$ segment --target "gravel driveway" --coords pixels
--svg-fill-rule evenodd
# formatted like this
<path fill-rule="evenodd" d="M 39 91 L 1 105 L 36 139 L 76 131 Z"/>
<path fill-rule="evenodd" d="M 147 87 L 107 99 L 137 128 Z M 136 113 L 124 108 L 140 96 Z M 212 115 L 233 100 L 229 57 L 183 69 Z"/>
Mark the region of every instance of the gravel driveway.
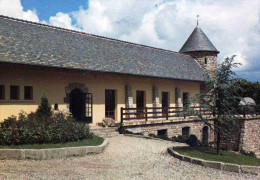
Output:
<path fill-rule="evenodd" d="M 240 174 L 222 171 L 195 165 L 186 162 L 182 162 L 174 158 L 167 154 L 166 149 L 174 144 L 172 142 L 130 137 L 120 135 L 109 139 L 110 144 L 103 154 L 91 155 L 83 157 L 73 157 L 61 160 L 44 160 L 40 161 L 24 160 L 19 161 L 11 160 L 0 160 L 0 179 L 183 179 L 194 179 L 198 180 L 203 179 L 229 179 L 260 179 L 255 176 L 246 174 Z"/>

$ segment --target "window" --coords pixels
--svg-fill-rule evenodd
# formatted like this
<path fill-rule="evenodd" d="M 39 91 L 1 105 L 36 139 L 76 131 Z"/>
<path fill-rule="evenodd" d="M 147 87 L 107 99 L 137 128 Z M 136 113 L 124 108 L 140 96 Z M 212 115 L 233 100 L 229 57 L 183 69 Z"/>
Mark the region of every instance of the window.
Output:
<path fill-rule="evenodd" d="M 20 86 L 10 86 L 10 100 L 19 100 L 19 89 L 20 91 L 19 87 Z"/>
<path fill-rule="evenodd" d="M 207 64 L 208 62 L 207 63 L 208 59 L 206 57 L 204 60 L 205 62 L 203 63 Z"/>
<path fill-rule="evenodd" d="M 5 98 L 5 86 L 4 85 L 0 85 L 0 100 L 4 100 Z"/>
<path fill-rule="evenodd" d="M 163 138 L 163 139 L 168 137 L 167 134 L 167 129 L 163 129 L 161 130 L 157 130 L 157 135 L 159 138 Z"/>
<path fill-rule="evenodd" d="M 24 86 L 24 99 L 27 100 L 32 100 L 33 98 L 33 87 L 31 86 Z"/>
<path fill-rule="evenodd" d="M 182 130 L 182 136 L 184 136 L 188 138 L 190 134 L 190 127 L 186 126 L 188 127 L 183 127 Z"/>

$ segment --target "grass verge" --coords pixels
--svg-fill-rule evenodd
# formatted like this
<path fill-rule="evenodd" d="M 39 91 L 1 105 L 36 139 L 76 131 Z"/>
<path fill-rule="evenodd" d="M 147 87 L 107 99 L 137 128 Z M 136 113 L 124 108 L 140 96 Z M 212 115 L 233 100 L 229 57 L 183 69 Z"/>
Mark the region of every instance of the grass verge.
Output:
<path fill-rule="evenodd" d="M 56 148 L 71 147 L 88 146 L 97 146 L 102 144 L 104 140 L 102 137 L 94 136 L 93 135 L 93 139 L 86 139 L 82 141 L 75 142 L 71 142 L 56 144 L 29 144 L 14 146 L 0 146 L 0 149 L 43 149 Z"/>
<path fill-rule="evenodd" d="M 187 147 L 174 147 L 173 150 L 174 150 L 181 154 L 188 156 L 206 160 L 214 161 L 218 161 L 226 163 L 232 163 L 234 164 L 245 165 L 260 166 L 260 159 L 253 157 L 228 151 L 221 151 L 220 155 L 217 155 L 215 149 L 207 147 L 199 147 L 195 148 Z"/>

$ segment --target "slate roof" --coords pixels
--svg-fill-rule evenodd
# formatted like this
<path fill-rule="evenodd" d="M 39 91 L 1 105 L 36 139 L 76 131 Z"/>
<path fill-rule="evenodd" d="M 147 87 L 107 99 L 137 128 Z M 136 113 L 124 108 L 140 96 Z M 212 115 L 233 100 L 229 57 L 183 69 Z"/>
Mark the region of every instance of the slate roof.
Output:
<path fill-rule="evenodd" d="M 196 27 L 187 40 L 183 46 L 180 50 L 179 52 L 184 52 L 201 51 L 210 51 L 214 52 L 219 53 L 219 52 L 211 42 L 202 30 L 201 28 L 197 27 Z"/>
<path fill-rule="evenodd" d="M 98 36 L 81 32 L 69 30 L 52 26 L 29 22 L 4 16 L 0 16 L 0 62 L 14 63 L 41 66 L 81 70 L 99 72 L 118 73 L 122 74 L 175 79 L 195 81 L 204 81 L 204 71 L 194 59 L 190 56 L 175 52 L 137 44 L 117 40 Z"/>

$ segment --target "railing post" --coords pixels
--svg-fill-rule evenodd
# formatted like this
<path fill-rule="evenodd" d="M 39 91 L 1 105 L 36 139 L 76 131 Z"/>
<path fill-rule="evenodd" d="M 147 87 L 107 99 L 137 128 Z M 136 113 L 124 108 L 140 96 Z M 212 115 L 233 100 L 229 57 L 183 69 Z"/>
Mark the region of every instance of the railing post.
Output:
<path fill-rule="evenodd" d="M 145 107 L 145 121 L 149 120 L 148 119 L 147 115 L 148 115 L 147 111 L 147 107 Z"/>
<path fill-rule="evenodd" d="M 121 126 L 123 123 L 123 107 L 121 107 Z"/>
<path fill-rule="evenodd" d="M 166 109 L 166 120 L 168 120 L 168 106 Z"/>
<path fill-rule="evenodd" d="M 186 113 L 184 109 L 184 107 L 182 107 L 182 111 L 184 115 L 184 119 L 186 119 Z"/>

